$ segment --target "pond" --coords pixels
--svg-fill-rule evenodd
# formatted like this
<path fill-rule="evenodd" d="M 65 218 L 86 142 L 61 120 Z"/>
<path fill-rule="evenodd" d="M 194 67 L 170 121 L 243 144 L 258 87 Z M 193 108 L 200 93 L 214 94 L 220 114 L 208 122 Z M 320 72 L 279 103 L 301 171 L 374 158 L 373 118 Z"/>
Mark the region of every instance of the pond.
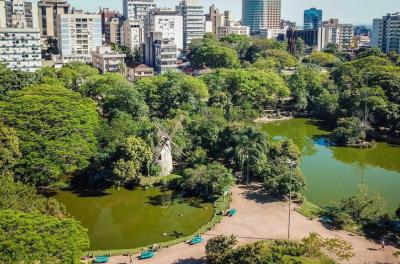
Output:
<path fill-rule="evenodd" d="M 347 197 L 356 193 L 358 188 L 362 184 L 366 184 L 370 192 L 377 192 L 386 200 L 389 209 L 394 210 L 400 205 L 400 146 L 381 142 L 377 143 L 377 147 L 370 149 L 363 149 L 327 146 L 327 137 L 331 132 L 323 129 L 318 126 L 318 122 L 306 119 L 299 118 L 295 119 L 275 122 L 262 125 L 263 130 L 267 132 L 274 139 L 290 138 L 300 149 L 303 155 L 301 163 L 301 168 L 307 183 L 307 188 L 304 193 L 308 200 L 318 205 L 328 205 L 337 202 L 342 198 Z"/>
<path fill-rule="evenodd" d="M 213 207 L 211 203 L 204 203 L 196 199 L 184 198 L 181 194 L 170 191 L 162 191 L 156 188 L 150 188 L 146 190 L 138 188 L 132 191 L 124 189 L 117 190 L 113 189 L 107 190 L 103 193 L 96 195 L 81 194 L 64 191 L 58 193 L 55 198 L 66 206 L 68 213 L 81 223 L 88 231 L 91 244 L 90 250 L 119 249 L 130 249 L 166 241 L 172 240 L 178 237 L 191 235 L 202 226 L 212 219 L 214 211 Z"/>

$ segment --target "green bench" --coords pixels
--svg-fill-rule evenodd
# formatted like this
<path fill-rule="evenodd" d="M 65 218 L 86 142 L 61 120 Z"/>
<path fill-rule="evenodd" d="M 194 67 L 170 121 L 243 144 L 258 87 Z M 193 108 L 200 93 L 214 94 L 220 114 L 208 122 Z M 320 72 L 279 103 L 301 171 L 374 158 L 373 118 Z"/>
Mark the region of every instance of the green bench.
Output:
<path fill-rule="evenodd" d="M 154 251 L 150 250 L 146 251 L 141 252 L 140 257 L 139 255 L 139 259 L 148 259 L 154 257 L 155 255 Z"/>
<path fill-rule="evenodd" d="M 98 256 L 94 259 L 93 263 L 107 263 L 109 260 L 109 256 Z"/>
<path fill-rule="evenodd" d="M 203 239 L 200 235 L 196 235 L 190 242 L 190 245 L 193 245 L 201 243 L 203 240 Z"/>
<path fill-rule="evenodd" d="M 237 215 L 237 209 L 233 208 L 234 209 L 230 209 L 227 214 L 227 216 L 232 217 L 236 215 Z"/>

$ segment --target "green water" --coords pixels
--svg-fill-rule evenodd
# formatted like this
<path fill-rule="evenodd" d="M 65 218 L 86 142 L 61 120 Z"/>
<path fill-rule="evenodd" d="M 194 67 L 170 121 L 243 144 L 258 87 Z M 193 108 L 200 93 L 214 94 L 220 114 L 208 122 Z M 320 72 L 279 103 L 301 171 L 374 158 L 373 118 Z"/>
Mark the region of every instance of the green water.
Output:
<path fill-rule="evenodd" d="M 88 229 L 89 236 L 91 244 L 90 250 L 115 249 L 130 249 L 147 245 L 175 239 L 177 237 L 190 235 L 206 223 L 211 220 L 213 213 L 213 209 L 212 204 L 206 203 L 202 203 L 195 199 L 188 199 L 170 191 L 163 192 L 155 188 L 146 190 L 138 189 L 132 191 L 124 189 L 116 190 L 108 190 L 104 195 L 96 196 L 78 195 L 71 192 L 61 192 L 56 195 L 56 199 L 63 203 L 66 207 L 68 212 L 84 226 Z"/>
<path fill-rule="evenodd" d="M 304 154 L 300 165 L 307 182 L 307 188 L 305 192 L 306 197 L 312 202 L 319 205 L 328 205 L 336 202 L 355 193 L 359 185 L 365 183 L 371 192 L 378 192 L 385 198 L 389 209 L 396 209 L 400 204 L 400 146 L 380 142 L 374 149 L 361 149 L 341 147 L 335 147 L 327 146 L 326 141 L 326 137 L 330 132 L 320 128 L 313 121 L 306 119 L 295 119 L 279 122 L 266 124 L 262 126 L 263 130 L 269 133 L 270 136 L 276 139 L 285 138 L 291 138 Z"/>

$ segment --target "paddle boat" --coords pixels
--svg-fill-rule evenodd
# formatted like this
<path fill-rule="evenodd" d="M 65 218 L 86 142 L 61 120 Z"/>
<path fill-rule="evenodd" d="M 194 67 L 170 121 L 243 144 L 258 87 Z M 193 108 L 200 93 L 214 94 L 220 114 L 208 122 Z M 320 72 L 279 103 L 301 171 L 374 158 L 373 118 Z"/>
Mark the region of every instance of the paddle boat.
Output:
<path fill-rule="evenodd" d="M 109 256 L 96 256 L 93 262 L 94 263 L 107 263 L 109 260 Z"/>
<path fill-rule="evenodd" d="M 151 258 L 155 256 L 155 252 L 151 250 L 149 250 L 141 252 L 140 257 L 139 255 L 139 259 L 144 260 L 142 259 L 147 259 Z"/>
<path fill-rule="evenodd" d="M 203 240 L 203 239 L 200 235 L 196 235 L 189 243 L 191 244 L 189 245 L 193 245 L 201 243 Z"/>
<path fill-rule="evenodd" d="M 227 216 L 231 217 L 237 215 L 237 209 L 233 208 L 231 209 L 227 212 Z"/>

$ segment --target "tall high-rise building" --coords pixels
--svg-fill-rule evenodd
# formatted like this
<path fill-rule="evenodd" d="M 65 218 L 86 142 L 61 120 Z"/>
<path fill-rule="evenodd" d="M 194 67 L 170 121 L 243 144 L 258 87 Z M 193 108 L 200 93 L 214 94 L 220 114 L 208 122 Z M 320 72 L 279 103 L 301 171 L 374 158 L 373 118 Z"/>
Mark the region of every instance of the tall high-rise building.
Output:
<path fill-rule="evenodd" d="M 211 32 L 215 34 L 217 34 L 217 28 L 224 25 L 225 20 L 224 15 L 219 12 L 218 7 L 217 9 L 213 3 L 209 8 L 209 13 L 205 15 L 205 17 L 206 21 L 210 21 L 211 23 Z"/>
<path fill-rule="evenodd" d="M 304 13 L 304 30 L 315 30 L 319 28 L 321 26 L 322 22 L 322 10 L 314 8 L 310 8 L 312 9 L 305 10 Z"/>
<path fill-rule="evenodd" d="M 329 43 L 334 43 L 338 45 L 341 49 L 351 48 L 353 45 L 354 32 L 354 28 L 352 24 L 339 24 L 339 19 L 331 19 L 328 21 L 323 22 L 321 26 L 318 30 L 318 50 L 324 50 Z"/>
<path fill-rule="evenodd" d="M 0 27 L 5 28 L 5 27 L 10 28 L 39 28 L 38 21 L 38 11 L 36 3 L 26 1 L 22 0 L 11 0 L 7 1 L 3 0 L 0 0 Z"/>
<path fill-rule="evenodd" d="M 224 25 L 229 26 L 231 23 L 236 22 L 235 19 L 235 17 L 232 10 L 227 10 L 225 11 L 224 12 Z"/>
<path fill-rule="evenodd" d="M 72 14 L 63 14 L 59 15 L 57 24 L 58 26 L 58 48 L 61 53 L 63 62 L 66 63 L 71 61 L 90 62 L 91 60 L 91 52 L 95 50 L 97 47 L 102 45 L 102 32 L 101 17 L 100 15 L 84 13 L 83 11 L 75 10 Z"/>
<path fill-rule="evenodd" d="M 281 0 L 242 0 L 242 25 L 250 27 L 251 34 L 259 34 L 263 30 L 280 29 L 281 19 Z"/>
<path fill-rule="evenodd" d="M 127 47 L 132 51 L 138 50 L 141 46 L 141 45 L 144 41 L 144 34 L 143 21 L 142 21 L 138 19 L 128 19 L 130 20 L 125 20 L 123 24 L 123 37 L 122 44 Z"/>
<path fill-rule="evenodd" d="M 398 13 L 388 14 L 381 19 L 378 23 L 379 27 L 378 38 L 378 46 L 383 52 L 388 53 L 394 51 L 400 54 L 400 12 L 396 12 Z"/>
<path fill-rule="evenodd" d="M 127 19 L 140 19 L 138 20 L 144 21 L 145 18 L 149 11 L 156 8 L 156 4 L 155 4 L 154 0 L 123 0 L 123 14 L 126 20 Z"/>
<path fill-rule="evenodd" d="M 267 11 L 266 16 L 266 24 L 265 28 L 268 29 L 280 29 L 281 21 L 281 0 L 267 0 L 266 3 L 267 6 L 266 11 Z"/>
<path fill-rule="evenodd" d="M 248 26 L 250 29 L 251 34 L 259 34 L 261 30 L 265 28 L 266 22 L 266 16 L 267 12 L 266 7 L 266 1 L 268 0 L 242 0 L 242 23 L 244 26 Z"/>
<path fill-rule="evenodd" d="M 41 51 L 40 34 L 38 22 L 38 14 L 37 5 L 34 3 L 21 0 L 12 0 L 8 1 L 0 0 L 0 62 L 10 69 L 17 70 L 28 71 L 32 72 L 41 67 Z"/>
<path fill-rule="evenodd" d="M 38 2 L 39 18 L 39 25 L 42 37 L 47 38 L 55 37 L 58 35 L 57 28 L 57 16 L 61 14 L 68 14 L 70 11 L 70 4 L 65 0 L 42 0 Z"/>
<path fill-rule="evenodd" d="M 204 14 L 203 7 L 198 0 L 182 0 L 178 6 L 176 6 L 176 11 L 177 9 L 179 15 L 183 17 L 183 44 L 184 48 L 188 48 L 189 45 L 193 39 L 199 39 L 203 38 L 204 34 Z"/>
<path fill-rule="evenodd" d="M 144 24 L 145 54 L 145 62 L 148 66 L 153 67 L 157 73 L 162 73 L 171 70 L 176 70 L 177 66 L 177 57 L 179 52 L 183 47 L 183 18 L 176 10 L 166 9 L 156 9 L 149 12 L 145 19 Z"/>
<path fill-rule="evenodd" d="M 382 21 L 384 21 L 381 19 L 373 19 L 373 25 L 371 33 L 371 47 L 376 48 L 380 47 L 379 46 L 379 33 Z"/>

